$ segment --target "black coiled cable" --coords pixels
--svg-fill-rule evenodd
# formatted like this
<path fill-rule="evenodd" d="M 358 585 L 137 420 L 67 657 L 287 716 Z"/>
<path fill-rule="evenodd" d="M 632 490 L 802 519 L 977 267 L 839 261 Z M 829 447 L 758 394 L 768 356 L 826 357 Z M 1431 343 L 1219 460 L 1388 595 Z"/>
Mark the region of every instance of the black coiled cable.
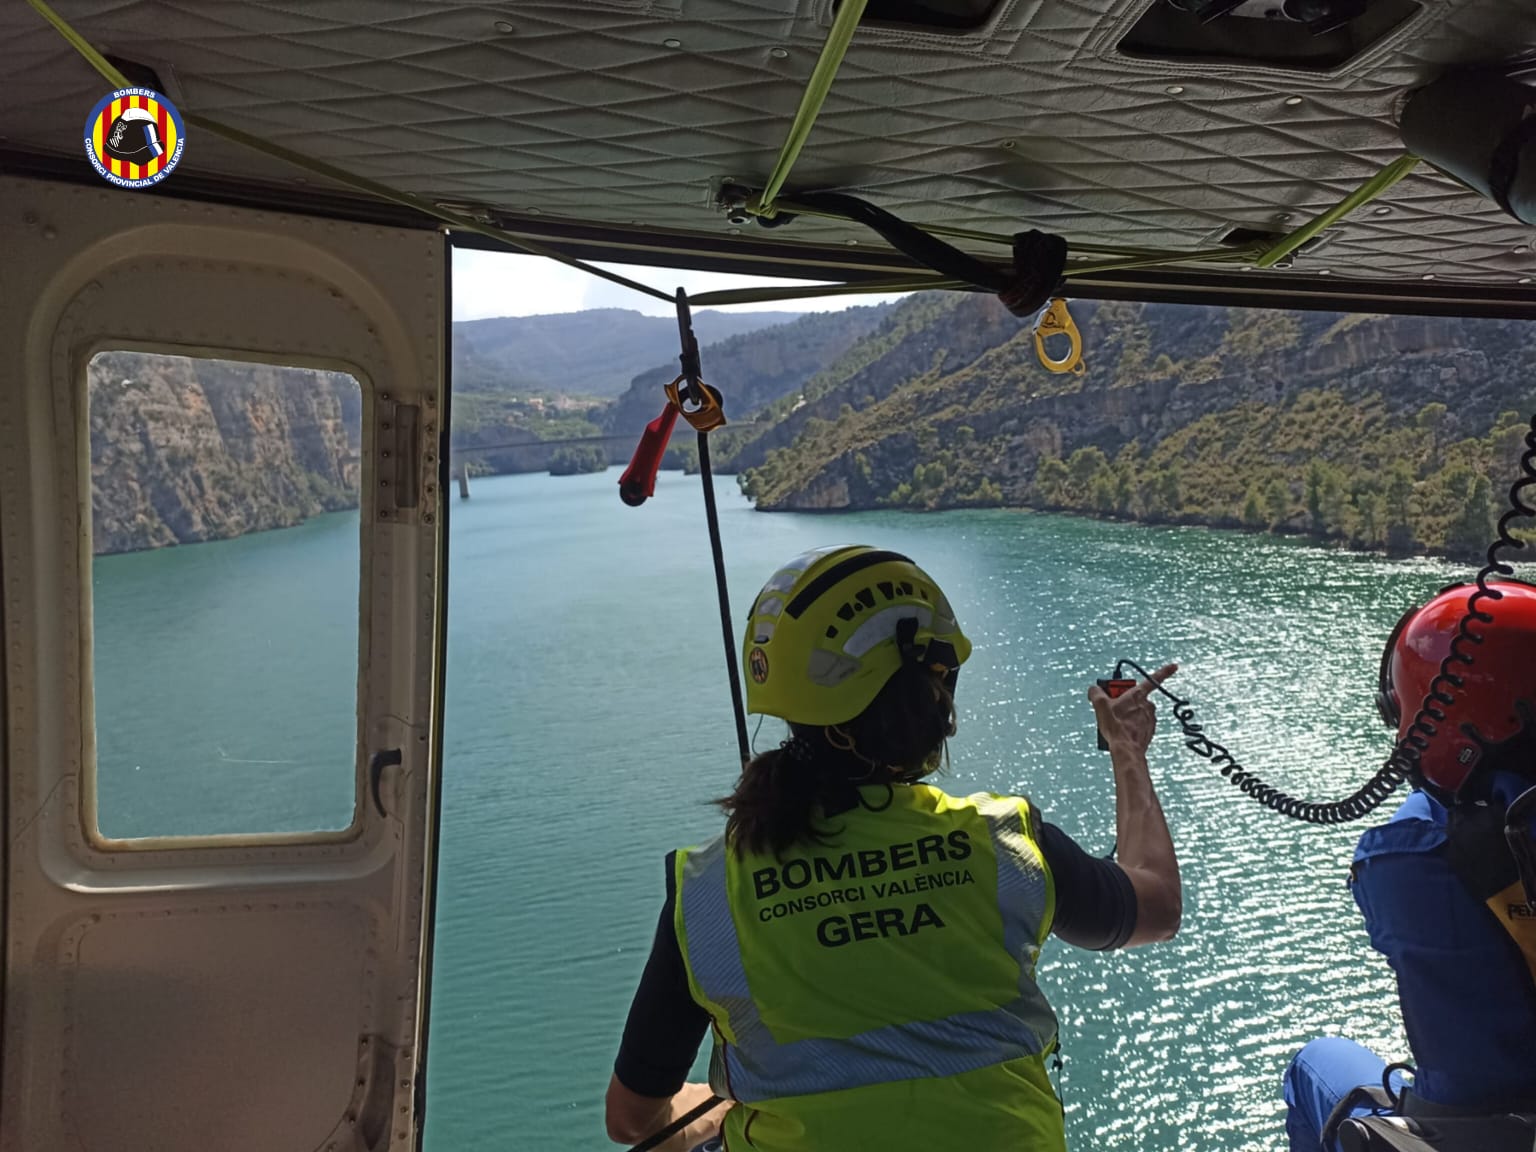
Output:
<path fill-rule="evenodd" d="M 1536 507 L 1527 501 L 1527 489 L 1536 488 L 1536 419 L 1533 415 L 1519 466 L 1522 474 L 1509 491 L 1510 508 L 1499 519 L 1496 539 L 1487 550 L 1486 563 L 1473 580 L 1478 590 L 1472 594 L 1454 640 L 1418 712 L 1386 763 L 1354 793 L 1342 800 L 1320 803 L 1299 799 L 1263 782 L 1258 776 L 1242 767 L 1225 747 L 1205 734 L 1189 702 L 1159 684 L 1155 690 L 1169 699 L 1190 751 L 1210 760 L 1232 784 L 1269 809 L 1298 820 L 1325 826 L 1357 820 L 1377 808 L 1407 779 L 1423 787 L 1417 764 L 1437 733 L 1465 679 L 1453 671 L 1457 665 L 1470 666 L 1475 661 L 1466 646 L 1481 644 L 1485 638 L 1473 626 L 1490 624 L 1494 617 L 1479 607 L 1484 602 L 1501 600 L 1504 594 L 1489 582 L 1495 576 L 1514 576 L 1515 568 L 1500 557 L 1504 552 L 1524 549 L 1527 545 L 1513 534 L 1512 525 L 1516 519 L 1536 517 Z M 1126 666 L 1145 678 L 1150 675 L 1135 662 L 1124 658 L 1115 667 L 1117 680 Z"/>

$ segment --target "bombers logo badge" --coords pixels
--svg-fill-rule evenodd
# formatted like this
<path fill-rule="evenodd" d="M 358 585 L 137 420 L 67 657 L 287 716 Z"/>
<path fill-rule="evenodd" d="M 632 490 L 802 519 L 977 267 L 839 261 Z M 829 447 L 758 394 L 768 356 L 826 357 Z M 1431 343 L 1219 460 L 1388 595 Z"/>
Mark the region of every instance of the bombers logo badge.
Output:
<path fill-rule="evenodd" d="M 767 653 L 760 647 L 754 647 L 749 654 L 748 662 L 750 675 L 755 682 L 761 684 L 767 681 L 769 673 L 769 665 Z"/>
<path fill-rule="evenodd" d="M 98 103 L 87 119 L 84 141 L 87 156 L 100 175 L 113 184 L 127 188 L 144 188 L 162 181 L 177 165 L 184 149 L 185 131 L 180 114 L 163 95 L 147 88 L 127 88 L 113 92 Z"/>

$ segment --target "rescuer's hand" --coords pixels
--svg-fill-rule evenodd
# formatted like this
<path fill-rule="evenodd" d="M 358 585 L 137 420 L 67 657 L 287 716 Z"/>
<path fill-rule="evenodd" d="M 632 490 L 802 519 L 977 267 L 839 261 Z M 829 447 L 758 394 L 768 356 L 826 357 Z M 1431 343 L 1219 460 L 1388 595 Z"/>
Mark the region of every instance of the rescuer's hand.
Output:
<path fill-rule="evenodd" d="M 1177 672 L 1177 664 L 1168 664 L 1153 673 L 1150 678 L 1117 698 L 1112 698 L 1096 684 L 1089 688 L 1088 697 L 1095 711 L 1100 730 L 1113 752 L 1116 748 L 1144 753 L 1156 730 L 1156 708 L 1149 697 L 1155 688 Z"/>
<path fill-rule="evenodd" d="M 1136 924 L 1127 943 L 1132 946 L 1170 939 L 1176 934 L 1182 917 L 1182 890 L 1175 850 L 1150 777 L 1145 753 L 1156 729 L 1156 711 L 1149 697 L 1154 690 L 1176 672 L 1177 666 L 1170 663 L 1116 699 L 1095 684 L 1088 692 L 1109 751 L 1115 779 L 1118 862 L 1136 892 Z"/>

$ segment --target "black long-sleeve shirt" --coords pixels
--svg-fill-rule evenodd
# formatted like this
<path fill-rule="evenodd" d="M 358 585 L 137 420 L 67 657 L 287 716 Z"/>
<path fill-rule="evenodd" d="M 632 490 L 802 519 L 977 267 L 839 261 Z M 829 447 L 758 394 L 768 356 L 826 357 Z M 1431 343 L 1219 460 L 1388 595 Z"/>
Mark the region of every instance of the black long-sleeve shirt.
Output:
<path fill-rule="evenodd" d="M 675 929 L 674 854 L 667 855 L 666 896 L 650 954 L 628 1016 L 614 1070 L 618 1080 L 637 1095 L 668 1098 L 683 1086 L 710 1025 L 707 1011 L 692 999 Z M 1124 946 L 1135 928 L 1136 896 L 1126 873 L 1111 860 L 1090 855 L 1061 830 L 1048 823 L 1040 825 L 1039 846 L 1055 885 L 1055 910 L 1052 933 L 1069 944 L 1091 950 L 1110 950 Z"/>

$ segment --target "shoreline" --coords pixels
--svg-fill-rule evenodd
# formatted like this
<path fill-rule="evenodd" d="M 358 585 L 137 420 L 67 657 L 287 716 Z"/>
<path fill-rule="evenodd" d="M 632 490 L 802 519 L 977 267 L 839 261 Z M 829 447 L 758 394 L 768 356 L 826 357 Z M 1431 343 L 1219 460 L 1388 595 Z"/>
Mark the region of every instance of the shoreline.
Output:
<path fill-rule="evenodd" d="M 875 505 L 853 505 L 835 508 L 764 507 L 754 502 L 753 511 L 767 514 L 784 513 L 821 516 L 843 513 L 892 512 L 919 515 L 959 511 L 994 510 L 1058 515 L 1087 520 L 1150 527 L 1195 527 L 1237 534 L 1299 540 L 1327 549 L 1392 560 L 1432 559 L 1481 568 L 1487 561 L 1486 549 L 1473 553 L 1460 553 L 1433 548 L 1419 543 L 1408 549 L 1394 549 L 1384 546 L 1371 546 L 1334 535 L 1299 529 L 1260 528 L 1244 525 L 1235 517 L 1206 519 L 1195 516 L 1165 517 L 1135 517 L 1062 507 L 1001 503 L 960 503 L 923 507 Z M 1490 534 L 1488 543 L 1492 545 L 1498 536 Z M 1536 564 L 1535 555 L 1524 563 Z"/>

